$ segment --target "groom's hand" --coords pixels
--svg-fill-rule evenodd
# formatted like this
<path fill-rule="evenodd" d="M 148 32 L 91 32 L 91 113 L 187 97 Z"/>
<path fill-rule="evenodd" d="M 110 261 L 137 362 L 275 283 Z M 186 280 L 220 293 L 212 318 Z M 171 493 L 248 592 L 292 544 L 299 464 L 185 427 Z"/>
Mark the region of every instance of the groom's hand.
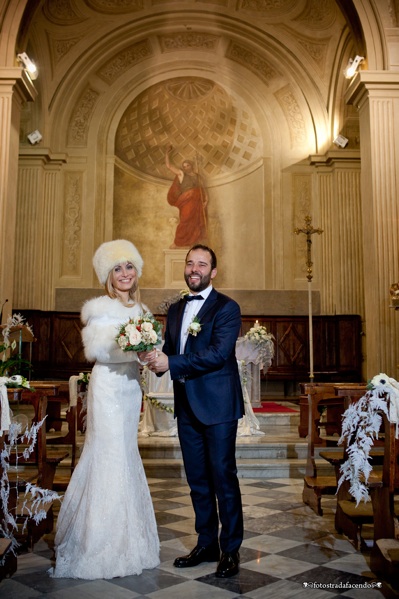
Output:
<path fill-rule="evenodd" d="M 162 352 L 157 350 L 155 354 L 152 354 L 150 359 L 148 361 L 148 368 L 153 372 L 157 373 L 161 373 L 165 372 L 169 369 L 169 365 L 168 356 Z"/>

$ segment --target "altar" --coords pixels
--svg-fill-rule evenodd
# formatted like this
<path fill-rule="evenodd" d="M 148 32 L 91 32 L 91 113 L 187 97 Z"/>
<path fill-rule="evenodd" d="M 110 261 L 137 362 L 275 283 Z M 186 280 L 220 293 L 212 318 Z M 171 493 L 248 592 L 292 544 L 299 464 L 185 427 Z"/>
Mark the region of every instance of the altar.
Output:
<path fill-rule="evenodd" d="M 245 414 L 238 422 L 237 436 L 263 435 L 259 422 L 252 408 L 261 406 L 260 395 L 260 383 L 261 369 L 265 372 L 270 365 L 274 354 L 274 348 L 272 339 L 270 335 L 260 343 L 253 339 L 248 335 L 238 338 L 236 345 L 236 354 L 244 401 Z M 139 425 L 139 437 L 155 436 L 160 437 L 177 436 L 177 424 L 173 415 L 174 403 L 173 383 L 170 377 L 169 371 L 159 378 L 144 366 L 142 374 L 143 400 L 143 413 Z"/>

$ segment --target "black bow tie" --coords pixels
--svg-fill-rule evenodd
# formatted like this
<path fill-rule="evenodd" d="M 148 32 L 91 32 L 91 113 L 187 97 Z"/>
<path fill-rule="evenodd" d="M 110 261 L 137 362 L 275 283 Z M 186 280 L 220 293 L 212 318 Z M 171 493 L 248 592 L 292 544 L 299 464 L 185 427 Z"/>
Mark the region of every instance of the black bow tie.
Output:
<path fill-rule="evenodd" d="M 198 300 L 202 300 L 204 299 L 202 295 L 186 295 L 185 300 L 186 298 L 186 301 Z"/>

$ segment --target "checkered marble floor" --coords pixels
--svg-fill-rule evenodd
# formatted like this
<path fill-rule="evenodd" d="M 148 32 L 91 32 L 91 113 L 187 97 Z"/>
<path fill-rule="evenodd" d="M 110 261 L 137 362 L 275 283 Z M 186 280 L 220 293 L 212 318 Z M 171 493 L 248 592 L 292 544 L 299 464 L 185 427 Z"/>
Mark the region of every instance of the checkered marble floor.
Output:
<path fill-rule="evenodd" d="M 18 559 L 18 570 L 11 578 L 0 582 L 0 599 L 33 599 L 37 598 L 60 599 L 132 599 L 137 598 L 166 599 L 282 599 L 286 598 L 305 599 L 330 599 L 334 597 L 349 597 L 355 599 L 375 599 L 398 596 L 389 586 L 377 580 L 369 568 L 369 555 L 359 552 L 343 537 L 336 534 L 334 527 L 334 497 L 323 499 L 324 516 L 320 517 L 301 502 L 303 481 L 299 479 L 256 480 L 244 478 L 240 480 L 245 516 L 245 538 L 240 552 L 241 566 L 237 576 L 224 580 L 215 577 L 215 564 L 202 564 L 194 568 L 180 570 L 173 567 L 175 557 L 188 553 L 196 544 L 193 514 L 186 479 L 170 479 L 148 479 L 156 513 L 161 544 L 161 564 L 157 569 L 144 571 L 140 576 L 92 581 L 48 578 L 47 571 L 52 564 L 54 534 L 48 535 L 35 545 L 34 552 L 22 554 Z"/>

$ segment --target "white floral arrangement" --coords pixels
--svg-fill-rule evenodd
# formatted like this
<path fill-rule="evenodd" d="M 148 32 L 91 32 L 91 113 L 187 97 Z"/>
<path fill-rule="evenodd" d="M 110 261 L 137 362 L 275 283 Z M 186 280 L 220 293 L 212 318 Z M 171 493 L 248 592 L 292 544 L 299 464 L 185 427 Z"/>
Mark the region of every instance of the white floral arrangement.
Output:
<path fill-rule="evenodd" d="M 248 332 L 245 334 L 244 339 L 252 343 L 256 348 L 259 354 L 260 360 L 263 364 L 270 365 L 272 360 L 274 356 L 274 347 L 273 340 L 275 339 L 273 335 L 267 331 L 267 327 L 260 325 L 256 319 L 254 326 L 250 328 Z"/>
<path fill-rule="evenodd" d="M 370 450 L 378 436 L 382 422 L 382 411 L 387 417 L 390 423 L 396 423 L 396 438 L 398 438 L 399 410 L 399 383 L 394 379 L 389 377 L 384 373 L 380 373 L 369 382 L 365 395 L 357 401 L 350 404 L 343 416 L 342 431 L 339 445 L 346 441 L 348 459 L 342 464 L 340 470 L 341 476 L 338 482 L 338 489 L 346 479 L 350 482 L 349 493 L 356 499 L 356 506 L 362 500 L 366 502 L 370 500 L 369 491 L 367 485 L 372 468 L 369 460 Z"/>
<path fill-rule="evenodd" d="M 194 336 L 197 336 L 200 331 L 202 330 L 202 326 L 200 321 L 197 316 L 194 316 L 188 328 L 188 334 L 190 334 Z"/>
<path fill-rule="evenodd" d="M 32 391 L 34 391 L 34 390 L 30 385 L 30 383 L 24 376 L 20 375 L 14 375 L 10 377 L 0 377 L 0 384 L 4 382 L 7 388 L 23 388 L 28 389 Z"/>
<path fill-rule="evenodd" d="M 149 311 L 137 319 L 131 319 L 120 327 L 116 340 L 123 351 L 133 351 L 140 352 L 151 351 L 157 345 L 162 343 L 162 323 L 156 320 Z"/>
<path fill-rule="evenodd" d="M 258 321 L 256 321 L 253 327 L 252 326 L 246 334 L 245 333 L 245 338 L 254 343 L 259 344 L 273 340 L 274 336 L 270 333 L 268 333 L 267 329 L 264 325 L 259 325 Z"/>
<path fill-rule="evenodd" d="M 89 372 L 84 372 L 86 373 L 80 372 L 78 376 L 79 376 L 79 379 L 77 381 L 78 384 L 83 384 L 88 385 L 90 380 L 91 373 Z"/>
<path fill-rule="evenodd" d="M 11 378 L 11 374 L 17 370 L 17 374 L 22 368 L 30 370 L 31 366 L 30 362 L 22 358 L 20 354 L 14 355 L 9 354 L 16 349 L 17 345 L 16 340 L 10 341 L 10 337 L 11 333 L 18 329 L 26 328 L 33 336 L 33 332 L 29 324 L 25 322 L 25 318 L 20 314 L 15 314 L 8 317 L 5 325 L 2 325 L 0 331 L 3 339 L 0 343 L 0 351 L 1 355 L 0 364 L 0 376 L 3 376 Z M 26 381 L 26 378 L 22 377 L 21 378 Z"/>

